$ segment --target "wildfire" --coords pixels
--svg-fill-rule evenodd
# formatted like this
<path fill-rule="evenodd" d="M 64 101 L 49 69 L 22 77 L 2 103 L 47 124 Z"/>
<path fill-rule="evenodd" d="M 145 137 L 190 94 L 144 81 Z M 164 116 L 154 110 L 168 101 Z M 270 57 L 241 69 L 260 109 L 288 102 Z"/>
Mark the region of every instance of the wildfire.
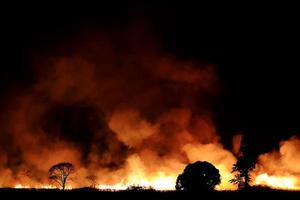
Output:
<path fill-rule="evenodd" d="M 300 170 L 299 166 L 300 160 L 300 139 L 296 137 L 291 137 L 290 139 L 280 142 L 280 147 L 279 151 L 274 151 L 260 155 L 258 159 L 258 162 L 254 171 L 253 178 L 255 185 L 263 185 L 274 188 L 279 189 L 300 190 L 300 176 L 299 178 Z"/>
<path fill-rule="evenodd" d="M 279 152 L 271 152 L 260 156 L 254 172 L 252 174 L 252 185 L 259 186 L 265 186 L 276 189 L 295 190 L 300 190 L 300 186 L 297 175 L 298 168 L 294 168 L 294 166 L 289 163 L 297 161 L 297 156 L 290 160 L 290 153 L 294 154 L 298 146 L 300 140 L 296 138 L 292 138 L 281 143 L 281 147 Z M 156 166 L 157 171 L 155 171 L 150 173 L 146 164 L 147 162 L 138 155 L 134 155 L 128 158 L 126 166 L 127 174 L 124 178 L 120 179 L 114 183 L 110 184 L 105 184 L 106 181 L 102 179 L 97 181 L 96 188 L 100 190 L 125 190 L 131 188 L 153 189 L 163 191 L 170 190 L 174 190 L 176 179 L 181 170 L 184 165 L 179 165 L 176 167 L 175 163 L 168 167 L 162 163 L 163 168 Z M 227 156 L 231 154 L 223 149 L 220 145 L 211 145 L 197 145 L 187 146 L 184 148 L 191 161 L 196 160 L 207 160 L 215 165 L 219 169 L 221 176 L 221 184 L 216 187 L 217 190 L 235 190 L 236 186 L 228 182 L 233 177 L 231 173 L 231 167 L 234 160 L 231 156 Z M 54 189 L 56 187 L 52 185 L 42 184 L 22 184 L 20 183 L 13 186 L 16 188 Z M 67 190 L 74 188 L 84 187 L 73 182 L 70 182 L 66 187 Z M 209 152 L 213 152 L 214 156 L 210 156 Z M 203 152 L 202 156 L 198 156 L 200 152 Z M 274 163 L 280 163 L 280 165 L 274 165 Z M 119 173 L 124 174 L 122 170 Z M 119 172 L 116 172 L 117 177 Z"/>
<path fill-rule="evenodd" d="M 26 189 L 31 187 L 27 185 L 17 184 L 13 187 L 19 189 Z"/>
<path fill-rule="evenodd" d="M 58 162 L 70 162 L 75 166 L 74 181 L 67 181 L 66 189 L 94 186 L 99 189 L 122 190 L 134 185 L 159 190 L 174 190 L 177 177 L 187 164 L 200 160 L 210 162 L 219 170 L 221 177 L 221 184 L 217 186 L 216 190 L 233 190 L 237 187 L 228 181 L 234 177 L 231 173 L 241 141 L 240 135 L 233 139 L 233 152 L 224 147 L 215 122 L 214 107 L 213 102 L 220 88 L 216 70 L 213 65 L 184 60 L 167 54 L 155 48 L 155 41 L 151 38 L 138 38 L 148 34 L 141 34 L 139 28 L 135 35 L 129 30 L 130 39 L 126 41 L 127 35 L 108 34 L 97 32 L 91 35 L 87 32 L 47 51 L 39 53 L 32 67 L 35 81 L 19 93 L 15 91 L 8 96 L 0 113 L 0 145 L 0 187 L 31 188 L 40 188 L 51 189 L 56 187 L 49 184 L 48 176 L 49 168 Z M 274 188 L 299 189 L 300 140 L 295 137 L 283 142 L 279 152 L 271 152 L 261 156 L 252 177 L 254 185 L 266 185 Z M 93 175 L 98 178 L 88 181 L 86 177 Z M 282 176 L 287 174 L 297 174 L 294 176 Z"/>
<path fill-rule="evenodd" d="M 142 187 L 146 189 L 152 189 L 165 191 L 170 190 L 174 190 L 175 186 L 176 178 L 177 178 L 175 174 L 173 175 L 166 175 L 166 174 L 162 172 L 158 172 L 156 176 L 148 178 L 147 177 L 146 175 L 142 176 L 137 176 L 133 174 L 128 178 L 129 182 L 125 182 L 123 179 L 120 183 L 109 185 L 101 184 L 96 187 L 97 188 L 103 190 L 124 190 L 129 188 L 132 186 Z"/>
<path fill-rule="evenodd" d="M 40 187 L 37 188 L 44 189 L 53 189 L 57 188 L 52 185 L 43 185 Z M 70 189 L 71 189 L 71 188 L 70 187 Z"/>
<path fill-rule="evenodd" d="M 97 189 L 102 190 L 126 190 L 128 187 L 128 185 L 122 183 L 118 183 L 118 184 L 111 185 L 107 185 L 101 184 L 96 186 Z"/>
<path fill-rule="evenodd" d="M 277 189 L 281 189 L 296 190 L 300 190 L 300 187 L 298 186 L 297 185 L 297 179 L 294 177 L 276 176 L 271 176 L 266 173 L 262 174 L 261 174 L 255 177 L 254 184 L 255 185 L 261 185 L 266 186 Z"/>
<path fill-rule="evenodd" d="M 158 178 L 153 181 L 153 187 L 154 189 L 163 190 L 172 190 L 174 189 L 174 185 L 176 178 L 174 177 L 168 176 L 170 177 L 162 177 Z"/>
<path fill-rule="evenodd" d="M 20 189 L 30 189 L 28 188 L 35 189 L 54 189 L 58 188 L 52 185 L 37 185 L 33 186 L 29 185 L 17 184 L 14 186 L 13 187 L 13 188 Z M 71 190 L 72 188 L 72 186 L 67 186 L 66 188 L 67 190 Z"/>

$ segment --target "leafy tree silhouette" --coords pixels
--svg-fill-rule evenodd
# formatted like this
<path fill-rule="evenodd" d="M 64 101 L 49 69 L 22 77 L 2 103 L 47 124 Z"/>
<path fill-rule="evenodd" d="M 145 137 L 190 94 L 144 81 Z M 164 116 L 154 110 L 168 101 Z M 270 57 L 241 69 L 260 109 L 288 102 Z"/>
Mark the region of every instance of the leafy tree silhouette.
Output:
<path fill-rule="evenodd" d="M 254 154 L 250 152 L 252 151 L 249 144 L 249 138 L 243 136 L 239 153 L 237 161 L 233 166 L 232 169 L 232 173 L 234 173 L 234 178 L 229 181 L 232 183 L 238 185 L 238 189 L 248 189 L 250 186 L 251 179 L 250 172 L 255 168 L 256 158 Z"/>
<path fill-rule="evenodd" d="M 63 190 L 65 190 L 65 188 L 67 181 L 68 177 L 74 172 L 74 168 L 73 164 L 67 162 L 65 163 L 59 163 L 55 165 L 52 166 L 49 170 L 49 179 L 52 181 L 56 182 L 62 189 Z"/>
<path fill-rule="evenodd" d="M 216 185 L 220 184 L 221 181 L 220 178 L 219 170 L 212 165 L 211 163 L 204 161 L 197 161 L 197 162 L 187 165 L 182 174 L 181 174 L 177 177 L 175 189 L 179 191 L 195 192 L 200 191 L 213 191 Z"/>

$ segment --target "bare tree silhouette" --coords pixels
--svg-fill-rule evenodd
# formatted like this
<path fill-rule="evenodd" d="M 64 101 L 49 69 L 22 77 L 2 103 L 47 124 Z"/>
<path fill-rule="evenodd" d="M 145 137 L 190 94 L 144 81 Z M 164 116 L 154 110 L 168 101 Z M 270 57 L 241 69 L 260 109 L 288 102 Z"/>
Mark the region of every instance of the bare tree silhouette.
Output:
<path fill-rule="evenodd" d="M 93 175 L 89 175 L 87 176 L 86 177 L 86 178 L 90 184 L 90 186 L 88 187 L 95 188 L 96 188 L 97 182 L 97 176 Z"/>
<path fill-rule="evenodd" d="M 65 190 L 65 188 L 67 181 L 68 177 L 74 172 L 74 168 L 73 164 L 67 162 L 65 163 L 59 163 L 55 165 L 52 166 L 49 170 L 49 179 L 54 182 L 58 184 L 62 189 L 63 190 Z"/>

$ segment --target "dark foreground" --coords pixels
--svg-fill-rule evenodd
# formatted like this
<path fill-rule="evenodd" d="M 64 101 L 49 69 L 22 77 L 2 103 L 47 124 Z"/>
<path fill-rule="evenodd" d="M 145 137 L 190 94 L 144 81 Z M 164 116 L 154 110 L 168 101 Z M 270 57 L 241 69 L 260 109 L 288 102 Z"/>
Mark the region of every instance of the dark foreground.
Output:
<path fill-rule="evenodd" d="M 196 194 L 192 194 L 183 192 L 169 191 L 155 191 L 151 190 L 131 191 L 102 191 L 86 188 L 63 191 L 52 189 L 22 189 L 2 188 L 0 191 L 0 199 L 10 199 L 14 198 L 23 199 L 30 199 L 34 198 L 41 199 L 104 199 L 118 199 L 122 200 L 131 199 L 131 200 L 138 199 L 144 200 L 145 199 L 178 199 L 182 200 L 189 199 L 239 199 L 251 199 L 256 200 L 265 196 L 269 199 L 272 198 L 285 200 L 294 199 L 300 199 L 300 192 L 292 191 L 287 191 L 267 189 L 255 189 L 247 191 L 227 191 L 205 192 L 200 192 Z"/>

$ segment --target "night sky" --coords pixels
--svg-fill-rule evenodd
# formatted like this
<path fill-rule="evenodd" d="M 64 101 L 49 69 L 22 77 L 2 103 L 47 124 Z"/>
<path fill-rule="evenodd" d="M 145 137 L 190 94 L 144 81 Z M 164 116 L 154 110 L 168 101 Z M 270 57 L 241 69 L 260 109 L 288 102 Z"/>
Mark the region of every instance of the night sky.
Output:
<path fill-rule="evenodd" d="M 300 82 L 298 70 L 299 64 L 299 17 L 297 13 L 280 6 L 274 8 L 270 5 L 258 7 L 243 6 L 236 9 L 228 10 L 224 8 L 208 7 L 197 5 L 185 5 L 169 3 L 150 5 L 121 4 L 117 3 L 113 5 L 100 5 L 90 8 L 78 5 L 74 8 L 67 5 L 39 5 L 35 7 L 27 6 L 9 7 L 3 18 L 1 44 L 3 58 L 1 63 L 0 80 L 0 101 L 2 106 L 16 90 L 27 90 L 35 80 L 32 70 L 30 61 L 26 58 L 31 49 L 47 49 L 51 44 L 62 41 L 70 35 L 84 28 L 91 28 L 108 29 L 121 32 L 130 22 L 140 19 L 144 20 L 153 28 L 162 49 L 181 59 L 190 59 L 206 63 L 216 64 L 221 87 L 221 90 L 214 107 L 218 130 L 226 146 L 230 148 L 232 136 L 237 133 L 248 134 L 255 142 L 260 152 L 272 150 L 280 140 L 288 138 L 293 135 L 299 135 L 300 130 L 299 121 L 299 99 L 298 95 Z"/>

